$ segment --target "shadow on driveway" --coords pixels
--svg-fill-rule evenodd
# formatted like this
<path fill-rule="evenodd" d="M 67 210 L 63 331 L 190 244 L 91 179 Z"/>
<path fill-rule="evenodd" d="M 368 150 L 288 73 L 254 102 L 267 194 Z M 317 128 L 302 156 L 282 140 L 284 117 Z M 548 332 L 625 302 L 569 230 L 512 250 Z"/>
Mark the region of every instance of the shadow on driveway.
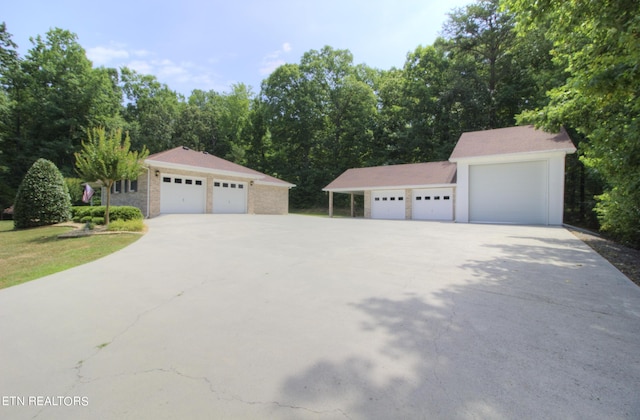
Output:
<path fill-rule="evenodd" d="M 626 278 L 598 260 L 599 256 L 573 241 L 550 238 L 517 238 L 540 243 L 536 245 L 487 244 L 498 257 L 470 261 L 461 266 L 474 279 L 466 285 L 455 286 L 429 296 L 412 294 L 400 299 L 373 297 L 352 303 L 353 309 L 367 316 L 361 327 L 364 332 L 385 334 L 385 342 L 371 350 L 379 356 L 374 358 L 357 355 L 340 360 L 316 360 L 304 371 L 287 379 L 282 386 L 283 400 L 292 400 L 328 416 L 358 419 L 476 419 L 553 418 L 576 419 L 640 419 L 639 385 L 640 381 L 640 327 L 638 309 L 640 290 Z M 410 363 L 412 374 L 394 373 L 396 363 Z M 423 279 L 429 282 L 429 272 Z"/>

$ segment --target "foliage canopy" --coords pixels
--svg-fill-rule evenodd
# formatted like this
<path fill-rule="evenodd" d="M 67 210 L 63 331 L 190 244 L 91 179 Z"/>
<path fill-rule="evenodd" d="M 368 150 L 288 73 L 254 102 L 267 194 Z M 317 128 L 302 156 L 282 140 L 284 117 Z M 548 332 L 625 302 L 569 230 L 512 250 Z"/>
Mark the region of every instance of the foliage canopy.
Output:
<path fill-rule="evenodd" d="M 109 224 L 109 213 L 111 189 L 115 181 L 122 180 L 135 180 L 143 172 L 144 168 L 142 161 L 148 156 L 148 151 L 145 147 L 139 152 L 130 150 L 130 140 L 127 133 L 123 139 L 122 129 L 116 129 L 107 134 L 105 128 L 95 128 L 87 132 L 88 140 L 82 142 L 82 151 L 75 153 L 77 173 L 85 180 L 91 182 L 100 181 L 105 188 L 107 195 L 105 217 L 105 224 Z"/>
<path fill-rule="evenodd" d="M 60 172 L 54 163 L 45 159 L 38 159 L 28 171 L 19 187 L 14 206 L 14 227 L 19 228 L 25 228 L 48 225 L 63 222 L 69 220 L 71 216 L 71 202 L 66 183 Z"/>

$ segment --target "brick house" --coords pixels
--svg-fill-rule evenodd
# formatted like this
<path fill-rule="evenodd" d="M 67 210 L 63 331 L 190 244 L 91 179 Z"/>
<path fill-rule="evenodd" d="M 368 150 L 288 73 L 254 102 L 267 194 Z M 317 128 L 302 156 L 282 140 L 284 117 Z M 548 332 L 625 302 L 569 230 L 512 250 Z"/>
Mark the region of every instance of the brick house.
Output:
<path fill-rule="evenodd" d="M 145 217 L 155 217 L 161 214 L 182 213 L 237 213 L 260 214 L 288 214 L 289 190 L 295 185 L 204 152 L 199 152 L 183 146 L 151 155 L 145 161 L 145 172 L 136 180 L 124 180 L 116 182 L 112 189 L 111 205 L 130 205 L 140 208 Z M 106 199 L 106 193 L 102 193 L 103 205 Z"/>

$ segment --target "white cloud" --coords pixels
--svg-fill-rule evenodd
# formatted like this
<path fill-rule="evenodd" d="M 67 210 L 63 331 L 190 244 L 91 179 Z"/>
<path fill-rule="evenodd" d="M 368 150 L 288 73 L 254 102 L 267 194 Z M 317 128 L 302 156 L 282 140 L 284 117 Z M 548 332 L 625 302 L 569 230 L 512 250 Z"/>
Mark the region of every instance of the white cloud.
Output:
<path fill-rule="evenodd" d="M 293 49 L 289 41 L 282 44 L 281 48 L 266 55 L 262 60 L 261 65 L 259 69 L 259 73 L 264 76 L 268 75 L 280 66 L 286 64 L 286 60 L 281 56 L 289 52 Z"/>
<path fill-rule="evenodd" d="M 87 56 L 94 64 L 98 66 L 105 65 L 109 63 L 117 60 L 118 61 L 129 58 L 129 53 L 127 50 L 120 47 L 115 47 L 111 46 L 109 47 L 100 46 L 87 49 Z"/>
<path fill-rule="evenodd" d="M 159 82 L 167 84 L 169 88 L 181 92 L 187 96 L 192 89 L 224 91 L 232 82 L 222 83 L 219 76 L 212 68 L 216 61 L 209 60 L 201 65 L 190 61 L 177 62 L 168 58 L 160 57 L 152 51 L 141 49 L 129 49 L 126 45 L 113 43 L 105 46 L 99 46 L 87 49 L 87 56 L 95 66 L 106 66 L 118 68 L 125 66 L 143 75 L 154 75 Z"/>

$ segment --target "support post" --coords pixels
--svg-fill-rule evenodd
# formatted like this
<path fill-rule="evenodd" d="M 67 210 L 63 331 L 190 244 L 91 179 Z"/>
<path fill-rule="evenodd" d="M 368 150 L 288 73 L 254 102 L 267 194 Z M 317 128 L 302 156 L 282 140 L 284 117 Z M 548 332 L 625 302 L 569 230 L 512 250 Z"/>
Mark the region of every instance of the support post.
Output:
<path fill-rule="evenodd" d="M 350 195 L 350 211 L 351 217 L 355 217 L 355 212 L 354 199 L 354 195 L 352 192 Z"/>
<path fill-rule="evenodd" d="M 329 191 L 329 217 L 332 218 L 333 216 L 333 192 L 331 191 Z"/>

